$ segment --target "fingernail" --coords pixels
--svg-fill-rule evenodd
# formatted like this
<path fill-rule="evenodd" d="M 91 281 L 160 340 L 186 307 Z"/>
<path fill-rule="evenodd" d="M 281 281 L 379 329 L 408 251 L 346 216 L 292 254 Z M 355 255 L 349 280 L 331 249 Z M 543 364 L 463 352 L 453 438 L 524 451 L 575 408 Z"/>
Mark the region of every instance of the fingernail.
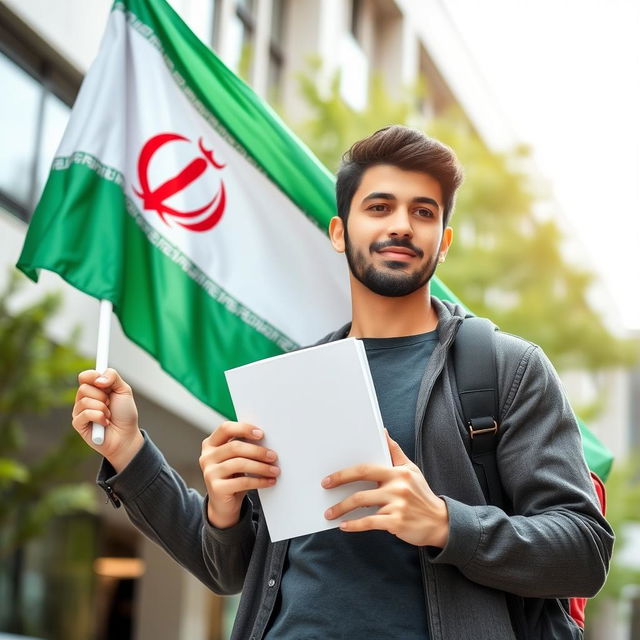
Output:
<path fill-rule="evenodd" d="M 325 512 L 325 517 L 326 519 L 330 519 L 332 517 L 333 511 L 331 508 L 328 508 Z"/>
<path fill-rule="evenodd" d="M 253 428 L 252 433 L 255 437 L 262 437 L 263 433 L 260 429 L 254 429 Z"/>
<path fill-rule="evenodd" d="M 102 376 L 96 379 L 96 382 L 100 383 L 104 383 L 108 382 L 108 379 L 106 377 Z"/>
<path fill-rule="evenodd" d="M 348 529 L 348 525 L 346 521 L 344 521 L 340 523 L 339 528 L 342 530 L 346 530 Z"/>
<path fill-rule="evenodd" d="M 266 456 L 267 459 L 270 460 L 275 460 L 276 458 L 277 457 L 275 452 L 270 450 L 271 451 L 267 451 Z"/>
<path fill-rule="evenodd" d="M 279 467 L 275 466 L 271 466 L 270 468 L 270 472 L 275 475 L 277 475 L 281 472 L 280 471 Z"/>
<path fill-rule="evenodd" d="M 329 477 L 325 477 L 322 481 L 321 483 L 324 488 L 329 487 L 331 484 L 331 478 Z"/>

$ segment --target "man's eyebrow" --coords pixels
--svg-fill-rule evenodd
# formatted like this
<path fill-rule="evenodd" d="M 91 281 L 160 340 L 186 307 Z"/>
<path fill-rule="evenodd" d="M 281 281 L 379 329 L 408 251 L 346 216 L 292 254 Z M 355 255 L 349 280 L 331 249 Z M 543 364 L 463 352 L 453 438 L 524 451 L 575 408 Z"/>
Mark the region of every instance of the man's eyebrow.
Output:
<path fill-rule="evenodd" d="M 416 197 L 411 201 L 417 203 L 430 204 L 434 206 L 439 209 L 440 209 L 440 205 L 439 204 L 435 199 L 428 197 L 424 196 L 420 196 L 422 197 Z"/>
<path fill-rule="evenodd" d="M 394 201 L 398 199 L 394 195 L 390 193 L 380 192 L 372 192 L 365 197 L 362 201 L 363 203 L 369 200 L 379 199 L 390 200 Z"/>
<path fill-rule="evenodd" d="M 390 193 L 382 192 L 372 192 L 365 197 L 362 201 L 362 204 L 370 200 L 382 199 L 383 200 L 396 201 L 397 199 L 395 195 Z M 434 199 L 429 197 L 423 196 L 419 196 L 411 200 L 415 203 L 429 204 L 436 207 L 436 208 L 440 209 L 439 203 Z"/>

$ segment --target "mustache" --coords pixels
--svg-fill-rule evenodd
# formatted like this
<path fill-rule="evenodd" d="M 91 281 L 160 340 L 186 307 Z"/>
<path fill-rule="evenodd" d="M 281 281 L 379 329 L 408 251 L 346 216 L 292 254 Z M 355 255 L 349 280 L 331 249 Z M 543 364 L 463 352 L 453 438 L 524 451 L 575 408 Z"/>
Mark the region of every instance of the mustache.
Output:
<path fill-rule="evenodd" d="M 416 254 L 420 258 L 424 257 L 424 252 L 420 249 L 412 244 L 409 240 L 403 239 L 398 239 L 394 240 L 390 240 L 381 242 L 376 242 L 370 245 L 370 252 L 376 252 L 395 247 L 402 247 L 408 249 Z"/>

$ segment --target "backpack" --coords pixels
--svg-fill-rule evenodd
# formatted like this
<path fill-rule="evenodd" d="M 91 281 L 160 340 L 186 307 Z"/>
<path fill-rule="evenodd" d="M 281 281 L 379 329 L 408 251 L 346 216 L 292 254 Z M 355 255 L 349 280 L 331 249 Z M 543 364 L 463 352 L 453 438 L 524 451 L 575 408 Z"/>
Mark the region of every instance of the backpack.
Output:
<path fill-rule="evenodd" d="M 499 410 L 496 357 L 494 336 L 497 329 L 487 318 L 467 316 L 460 327 L 453 346 L 453 364 L 460 402 L 465 422 L 469 429 L 470 437 L 470 458 L 487 503 L 504 509 L 506 501 L 497 466 L 496 456 Z M 584 628 L 584 615 L 587 599 L 575 597 L 563 604 L 579 627 Z M 599 501 L 601 512 L 605 514 L 606 496 L 603 481 L 592 471 L 591 476 Z"/>

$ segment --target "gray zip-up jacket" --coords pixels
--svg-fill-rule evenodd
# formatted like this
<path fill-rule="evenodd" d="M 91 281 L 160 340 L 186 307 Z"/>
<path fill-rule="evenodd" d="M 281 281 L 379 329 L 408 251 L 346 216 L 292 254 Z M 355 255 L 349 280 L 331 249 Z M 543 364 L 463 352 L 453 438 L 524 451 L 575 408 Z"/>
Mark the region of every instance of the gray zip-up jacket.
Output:
<path fill-rule="evenodd" d="M 469 436 L 462 419 L 449 350 L 465 314 L 462 308 L 431 298 L 439 317 L 439 341 L 424 371 L 416 408 L 416 461 L 434 492 L 446 500 L 451 528 L 445 548 L 419 547 L 431 639 L 436 640 L 537 638 L 541 639 L 580 638 L 582 633 L 568 615 L 561 600 L 573 596 L 593 596 L 604 584 L 613 544 L 613 533 L 600 511 L 583 455 L 579 430 L 559 380 L 550 362 L 537 346 L 512 335 L 496 332 L 500 419 L 497 461 L 510 512 L 487 504 L 468 456 Z M 232 635 L 233 640 L 259 640 L 263 635 L 275 604 L 289 541 L 271 543 L 257 496 L 252 491 L 244 501 L 239 523 L 223 531 L 208 524 L 205 499 L 185 484 L 145 434 L 145 445 L 130 464 L 119 474 L 104 460 L 97 479 L 117 507 L 122 501 L 132 522 L 217 594 L 243 593 Z M 321 340 L 327 342 L 347 336 L 348 325 Z"/>

